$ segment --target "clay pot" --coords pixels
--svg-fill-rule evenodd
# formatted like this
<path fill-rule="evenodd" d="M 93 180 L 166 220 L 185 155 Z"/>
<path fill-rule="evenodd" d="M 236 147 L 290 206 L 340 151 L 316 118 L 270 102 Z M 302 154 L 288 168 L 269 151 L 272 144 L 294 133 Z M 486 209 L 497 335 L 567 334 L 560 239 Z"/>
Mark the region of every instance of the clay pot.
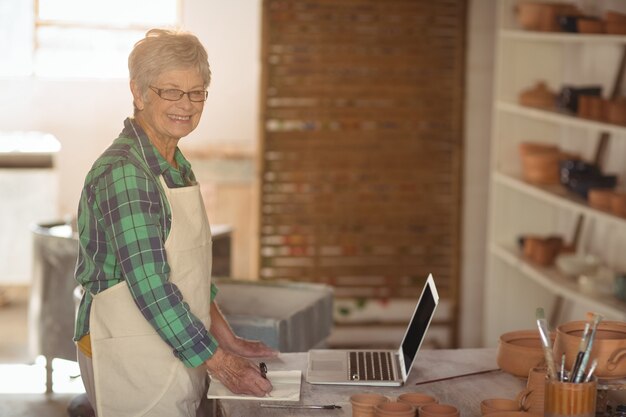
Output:
<path fill-rule="evenodd" d="M 529 236 L 524 239 L 524 246 L 523 251 L 524 257 L 533 262 L 543 266 L 549 266 L 553 264 L 556 258 L 563 248 L 563 239 L 557 236 L 553 236 L 545 238 L 532 236 Z"/>
<path fill-rule="evenodd" d="M 534 184 L 548 185 L 553 184 L 558 184 L 560 179 L 559 166 L 559 161 L 562 157 L 560 152 L 530 152 L 522 155 L 522 171 L 524 180 Z"/>
<path fill-rule="evenodd" d="M 558 20 L 558 15 L 568 15 L 575 16 L 580 14 L 577 8 L 571 5 L 566 5 L 561 3 L 527 2 L 522 2 L 517 5 L 515 10 L 518 23 L 524 29 L 529 30 L 542 31 L 557 32 L 561 30 Z"/>
<path fill-rule="evenodd" d="M 430 395 L 424 393 L 414 392 L 404 393 L 398 396 L 397 401 L 400 402 L 407 403 L 413 405 L 417 410 L 421 406 L 429 404 L 433 404 L 438 403 L 438 400 L 434 397 Z"/>
<path fill-rule="evenodd" d="M 589 34 L 602 33 L 605 31 L 605 25 L 603 21 L 598 19 L 581 18 L 577 20 L 577 28 L 579 33 Z"/>
<path fill-rule="evenodd" d="M 605 120 L 607 111 L 605 108 L 608 107 L 609 101 L 598 96 L 586 95 L 580 95 L 578 102 L 578 109 L 577 116 L 579 117 L 591 119 L 596 120 Z"/>
<path fill-rule="evenodd" d="M 609 101 L 608 105 L 607 114 L 607 121 L 610 123 L 618 124 L 622 125 L 626 124 L 626 99 L 619 99 L 617 100 Z M 623 33 L 626 34 L 626 31 Z"/>
<path fill-rule="evenodd" d="M 621 13 L 614 11 L 607 11 L 605 14 L 605 18 L 606 22 L 605 25 L 605 29 L 606 33 L 619 35 L 626 34 L 626 14 Z"/>
<path fill-rule="evenodd" d="M 611 201 L 614 191 L 605 189 L 590 189 L 588 193 L 588 204 L 592 207 L 600 210 L 609 211 L 611 210 Z"/>
<path fill-rule="evenodd" d="M 544 356 L 538 329 L 532 330 L 522 330 L 505 333 L 500 336 L 497 352 L 496 360 L 499 367 L 506 372 L 525 379 L 528 376 L 531 369 L 537 367 L 544 362 Z"/>
<path fill-rule="evenodd" d="M 610 209 L 613 214 L 620 217 L 626 217 L 626 192 L 613 192 L 610 198 Z"/>
<path fill-rule="evenodd" d="M 355 394 L 350 397 L 350 401 L 352 406 L 353 413 L 353 417 L 375 417 L 375 407 L 379 404 L 389 402 L 389 398 L 380 394 L 372 393 L 358 393 L 360 394 Z"/>
<path fill-rule="evenodd" d="M 539 82 L 533 87 L 522 91 L 519 96 L 519 101 L 521 105 L 533 107 L 552 109 L 555 108 L 555 104 L 557 95 L 554 91 L 549 90 L 545 82 Z"/>
<path fill-rule="evenodd" d="M 416 415 L 416 411 L 415 407 L 410 404 L 399 402 L 385 402 L 375 406 L 375 417 L 413 417 Z"/>
<path fill-rule="evenodd" d="M 545 384 L 547 371 L 545 367 L 536 367 L 529 371 L 526 388 L 519 393 L 516 399 L 520 403 L 522 410 L 535 414 L 542 415 L 544 408 Z"/>
<path fill-rule="evenodd" d="M 520 411 L 521 409 L 520 402 L 512 399 L 495 398 L 493 399 L 488 399 L 481 401 L 480 406 L 482 415 L 490 414 L 495 412 L 508 411 Z"/>
<path fill-rule="evenodd" d="M 430 404 L 419 407 L 419 417 L 459 417 L 460 413 L 458 409 L 452 405 L 444 404 Z"/>
<path fill-rule="evenodd" d="M 598 327 L 592 348 L 591 357 L 597 359 L 598 363 L 595 373 L 595 377 L 608 379 L 621 378 L 626 377 L 626 322 L 612 321 L 602 321 Z M 555 357 L 560 358 L 564 352 L 566 356 L 566 368 L 571 369 L 577 353 L 580 341 L 585 325 L 586 321 L 574 321 L 558 326 L 554 349 Z"/>

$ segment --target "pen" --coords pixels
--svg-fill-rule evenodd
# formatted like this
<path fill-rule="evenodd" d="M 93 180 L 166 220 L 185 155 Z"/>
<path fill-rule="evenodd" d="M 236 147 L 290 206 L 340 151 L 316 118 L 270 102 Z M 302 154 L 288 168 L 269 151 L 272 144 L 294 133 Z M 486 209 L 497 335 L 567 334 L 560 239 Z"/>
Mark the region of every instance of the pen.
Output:
<path fill-rule="evenodd" d="M 264 362 L 260 362 L 259 366 L 261 374 L 263 378 L 267 379 L 267 375 L 266 377 L 267 371 L 267 366 Z"/>

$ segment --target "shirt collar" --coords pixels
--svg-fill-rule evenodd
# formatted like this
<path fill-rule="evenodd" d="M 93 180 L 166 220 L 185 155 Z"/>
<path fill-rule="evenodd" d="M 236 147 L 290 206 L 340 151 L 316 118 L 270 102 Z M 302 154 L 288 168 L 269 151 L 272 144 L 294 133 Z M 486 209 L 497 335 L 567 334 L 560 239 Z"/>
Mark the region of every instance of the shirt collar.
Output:
<path fill-rule="evenodd" d="M 152 173 L 157 177 L 163 174 L 171 173 L 172 170 L 175 170 L 156 149 L 150 141 L 148 137 L 139 124 L 132 118 L 127 118 L 124 122 L 124 129 L 121 135 L 131 138 L 136 139 L 140 152 Z M 185 178 L 191 176 L 191 166 L 189 162 L 183 155 L 177 146 L 174 157 L 179 167 L 180 174 Z"/>

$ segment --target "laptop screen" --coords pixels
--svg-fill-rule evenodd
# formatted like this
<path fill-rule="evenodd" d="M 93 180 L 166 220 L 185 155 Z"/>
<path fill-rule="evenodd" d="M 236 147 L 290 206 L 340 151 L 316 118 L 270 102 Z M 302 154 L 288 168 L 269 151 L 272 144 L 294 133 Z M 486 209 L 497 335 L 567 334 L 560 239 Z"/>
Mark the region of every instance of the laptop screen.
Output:
<path fill-rule="evenodd" d="M 408 375 L 409 371 L 412 366 L 418 350 L 424 339 L 425 335 L 438 303 L 438 295 L 431 275 L 429 277 L 424 288 L 421 296 L 410 324 L 402 343 L 402 350 L 404 357 L 405 375 Z"/>

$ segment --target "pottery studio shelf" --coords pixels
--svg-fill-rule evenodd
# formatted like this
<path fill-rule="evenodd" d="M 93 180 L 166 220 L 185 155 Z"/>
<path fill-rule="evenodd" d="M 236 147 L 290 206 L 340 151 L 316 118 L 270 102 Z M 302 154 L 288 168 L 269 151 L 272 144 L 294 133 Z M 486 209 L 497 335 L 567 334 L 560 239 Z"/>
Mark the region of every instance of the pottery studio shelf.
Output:
<path fill-rule="evenodd" d="M 520 251 L 513 248 L 498 244 L 491 244 L 489 250 L 493 255 L 521 272 L 526 276 L 554 293 L 588 306 L 599 313 L 622 318 L 622 320 L 626 320 L 626 302 L 622 302 L 614 296 L 594 294 L 582 292 L 574 278 L 570 278 L 562 274 L 554 267 L 544 267 L 527 261 L 522 255 Z"/>
<path fill-rule="evenodd" d="M 622 226 L 626 225 L 626 219 L 617 216 L 611 213 L 599 210 L 589 206 L 585 200 L 575 194 L 568 191 L 561 185 L 552 185 L 542 186 L 531 184 L 516 176 L 499 172 L 495 172 L 493 175 L 494 182 L 518 191 L 547 203 L 605 221 L 613 222 Z"/>
<path fill-rule="evenodd" d="M 516 103 L 505 101 L 498 101 L 496 104 L 496 109 L 505 113 L 520 116 L 539 121 L 543 121 L 557 123 L 563 126 L 590 129 L 590 130 L 607 132 L 622 135 L 626 134 L 626 126 L 619 125 L 588 119 L 578 117 L 555 110 L 554 111 L 535 108 L 524 106 Z"/>
<path fill-rule="evenodd" d="M 605 44 L 614 43 L 618 44 L 622 43 L 626 43 L 626 36 L 622 35 L 602 34 L 590 34 L 568 33 L 535 32 L 531 31 L 511 29 L 504 29 L 500 31 L 500 36 L 504 39 L 519 40 L 523 41 L 525 40 L 533 42 L 548 42 L 571 43 L 594 43 Z"/>
<path fill-rule="evenodd" d="M 514 243 L 518 237 L 530 234 L 568 236 L 575 222 L 574 237 L 583 236 L 580 252 L 599 254 L 606 266 L 616 271 L 626 270 L 623 254 L 626 249 L 626 219 L 592 207 L 583 198 L 560 185 L 539 186 L 524 181 L 519 153 L 520 143 L 533 142 L 555 146 L 600 164 L 604 171 L 617 174 L 621 185 L 625 179 L 626 125 L 579 117 L 568 111 L 530 107 L 519 104 L 520 95 L 541 81 L 552 91 L 565 86 L 601 86 L 605 100 L 621 99 L 626 82 L 616 75 L 621 73 L 626 46 L 626 35 L 525 31 L 515 11 L 520 0 L 498 0 L 492 124 L 489 205 L 489 223 L 487 245 L 483 342 L 489 347 L 503 332 L 528 326 L 528 317 L 534 316 L 534 305 L 553 306 L 548 313 L 556 323 L 579 319 L 589 310 L 604 312 L 609 319 L 626 319 L 626 304 L 613 296 L 598 296 L 582 291 L 576 281 L 560 274 L 556 268 L 543 268 L 522 258 Z M 613 2 L 609 9 L 626 14 L 626 2 Z M 598 16 L 608 11 L 608 4 L 598 4 Z"/>

